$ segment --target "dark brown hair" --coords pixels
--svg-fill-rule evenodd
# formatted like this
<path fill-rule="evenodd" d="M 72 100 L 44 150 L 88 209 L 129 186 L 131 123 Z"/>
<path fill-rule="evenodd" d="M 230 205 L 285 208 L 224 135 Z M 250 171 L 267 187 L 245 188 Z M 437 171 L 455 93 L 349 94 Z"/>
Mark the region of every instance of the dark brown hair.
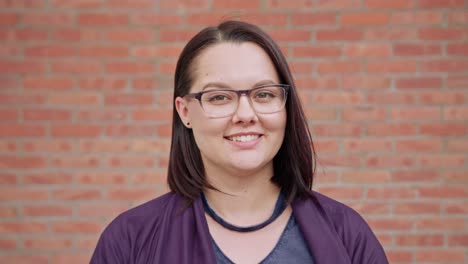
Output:
<path fill-rule="evenodd" d="M 282 190 L 290 203 L 294 198 L 313 196 L 312 191 L 313 180 L 315 169 L 315 152 L 305 116 L 287 62 L 280 49 L 270 36 L 254 25 L 238 21 L 226 21 L 215 27 L 207 27 L 193 37 L 184 48 L 177 63 L 174 84 L 174 98 L 181 97 L 189 93 L 193 83 L 193 68 L 197 58 L 202 51 L 215 44 L 225 42 L 237 43 L 250 42 L 257 44 L 266 52 L 275 66 L 281 83 L 290 85 L 286 106 L 287 117 L 286 124 L 286 131 L 282 145 L 273 160 L 274 172 L 272 179 Z M 174 104 L 172 130 L 172 137 L 168 173 L 168 183 L 171 190 L 192 202 L 197 198 L 205 187 L 212 188 L 206 180 L 203 163 L 200 152 L 195 142 L 192 130 L 185 127 L 178 115 Z"/>

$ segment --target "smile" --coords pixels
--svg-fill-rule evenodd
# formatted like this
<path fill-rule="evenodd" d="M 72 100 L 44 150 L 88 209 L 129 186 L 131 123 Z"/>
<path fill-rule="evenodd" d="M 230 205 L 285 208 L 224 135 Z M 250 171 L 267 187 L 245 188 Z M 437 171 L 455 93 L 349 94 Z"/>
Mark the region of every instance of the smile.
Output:
<path fill-rule="evenodd" d="M 237 136 L 227 137 L 228 140 L 238 142 L 248 142 L 253 141 L 259 138 L 261 136 L 259 135 L 244 135 L 240 136 Z"/>

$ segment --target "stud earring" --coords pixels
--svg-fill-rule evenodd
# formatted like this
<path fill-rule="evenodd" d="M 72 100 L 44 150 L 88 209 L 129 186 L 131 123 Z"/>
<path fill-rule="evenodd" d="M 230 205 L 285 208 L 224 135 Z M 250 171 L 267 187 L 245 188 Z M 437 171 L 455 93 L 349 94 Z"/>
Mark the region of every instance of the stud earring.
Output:
<path fill-rule="evenodd" d="M 187 126 L 190 126 L 190 122 L 187 122 Z"/>

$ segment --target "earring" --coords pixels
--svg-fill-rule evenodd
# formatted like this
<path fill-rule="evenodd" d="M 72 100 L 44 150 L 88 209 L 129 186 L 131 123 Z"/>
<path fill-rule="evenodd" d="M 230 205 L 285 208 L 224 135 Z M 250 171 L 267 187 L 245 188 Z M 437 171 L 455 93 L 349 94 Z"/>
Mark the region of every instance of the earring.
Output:
<path fill-rule="evenodd" d="M 190 126 L 190 122 L 187 122 L 187 126 Z"/>

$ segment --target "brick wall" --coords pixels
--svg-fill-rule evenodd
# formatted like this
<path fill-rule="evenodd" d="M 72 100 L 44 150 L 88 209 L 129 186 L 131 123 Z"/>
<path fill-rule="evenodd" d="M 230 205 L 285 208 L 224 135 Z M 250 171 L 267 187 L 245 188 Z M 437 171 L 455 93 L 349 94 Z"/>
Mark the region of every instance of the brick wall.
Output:
<path fill-rule="evenodd" d="M 216 23 L 225 18 L 239 18 L 256 23 L 273 35 L 287 55 L 295 76 L 319 153 L 319 165 L 316 189 L 350 205 L 361 213 L 374 229 L 383 244 L 392 263 L 468 263 L 468 155 L 468 59 L 468 0 L 255 0 L 236 1 L 198 0 L 0 0 L 0 263 L 86 263 L 104 226 L 119 213 L 165 192 L 165 180 L 170 134 L 172 79 L 176 59 L 185 42 L 205 25 Z"/>

